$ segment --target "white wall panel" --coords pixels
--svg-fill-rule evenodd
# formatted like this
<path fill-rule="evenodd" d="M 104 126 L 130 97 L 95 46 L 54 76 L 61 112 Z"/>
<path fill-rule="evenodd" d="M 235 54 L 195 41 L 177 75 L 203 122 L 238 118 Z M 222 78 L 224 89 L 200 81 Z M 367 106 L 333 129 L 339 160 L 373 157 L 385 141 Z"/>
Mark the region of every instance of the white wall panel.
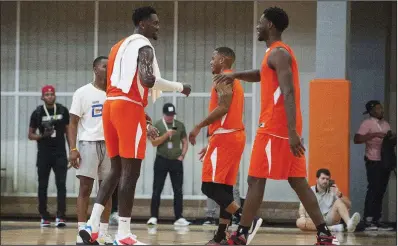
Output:
<path fill-rule="evenodd" d="M 0 4 L 1 17 L 0 21 L 1 31 L 1 88 L 2 91 L 13 91 L 15 88 L 14 77 L 15 79 L 15 60 L 16 38 L 16 2 L 3 2 L 3 0 Z"/>
<path fill-rule="evenodd" d="M 14 164 L 14 130 L 13 130 L 15 123 L 14 118 L 15 110 L 15 106 L 14 97 L 3 97 L 2 95 L 1 100 L 1 136 L 1 141 L 0 145 L 1 151 L 1 156 L 0 160 L 1 164 L 1 168 L 5 168 L 5 177 L 1 179 L 1 192 L 13 192 L 13 186 Z"/>
<path fill-rule="evenodd" d="M 236 54 L 235 70 L 252 69 L 252 27 L 253 25 L 252 18 L 246 18 L 253 15 L 253 4 L 246 2 L 226 2 L 196 1 L 194 2 L 179 2 L 178 46 L 177 73 L 178 80 L 193 84 L 193 90 L 196 92 L 208 92 L 211 86 L 212 76 L 209 63 L 214 49 L 220 46 L 227 46 L 233 49 Z M 251 92 L 251 85 L 244 85 L 246 92 Z"/>
<path fill-rule="evenodd" d="M 72 92 L 81 86 L 92 80 L 92 64 L 94 53 L 94 37 L 93 33 L 94 25 L 94 2 L 79 1 L 75 2 L 58 1 L 54 2 L 48 1 L 39 2 L 35 1 L 23 1 L 21 4 L 21 40 L 20 91 L 39 91 L 42 86 L 46 84 L 51 84 L 55 86 L 57 91 L 64 91 Z"/>

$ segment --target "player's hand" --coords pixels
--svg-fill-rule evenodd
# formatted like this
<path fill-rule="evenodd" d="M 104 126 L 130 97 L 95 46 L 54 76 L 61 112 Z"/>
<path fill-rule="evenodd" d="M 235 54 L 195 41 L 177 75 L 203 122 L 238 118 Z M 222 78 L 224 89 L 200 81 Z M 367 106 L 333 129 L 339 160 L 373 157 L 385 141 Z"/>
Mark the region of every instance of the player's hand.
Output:
<path fill-rule="evenodd" d="M 291 151 L 292 152 L 294 156 L 299 157 L 303 156 L 305 151 L 305 149 L 303 145 L 300 136 L 296 133 L 298 132 L 291 132 L 293 133 L 289 133 L 289 143 Z"/>
<path fill-rule="evenodd" d="M 165 133 L 169 136 L 167 137 L 171 137 L 178 131 L 174 130 L 169 130 Z"/>
<path fill-rule="evenodd" d="M 213 76 L 213 83 L 216 84 L 222 83 L 231 84 L 235 79 L 235 77 L 233 73 L 230 73 L 226 74 L 217 74 Z"/>
<path fill-rule="evenodd" d="M 196 138 L 200 131 L 200 128 L 196 126 L 195 126 L 193 130 L 189 133 L 189 142 L 193 145 L 197 144 L 196 143 Z"/>
<path fill-rule="evenodd" d="M 147 132 L 147 136 L 152 140 L 156 139 L 159 135 L 159 133 L 158 129 L 153 126 L 149 124 L 148 127 Z"/>
<path fill-rule="evenodd" d="M 189 96 L 191 92 L 191 85 L 187 84 L 183 84 L 183 91 L 181 93 L 187 96 Z"/>
<path fill-rule="evenodd" d="M 69 158 L 69 162 L 72 166 L 73 167 L 76 169 L 78 169 L 80 166 L 81 157 L 79 151 L 75 149 L 75 150 L 70 151 Z"/>
<path fill-rule="evenodd" d="M 182 155 L 178 157 L 177 160 L 182 161 L 183 161 L 184 157 Z"/>
<path fill-rule="evenodd" d="M 156 81 L 156 77 L 152 74 L 148 74 L 144 77 L 146 78 L 141 79 L 141 81 L 142 85 L 148 88 L 152 88 L 154 85 Z"/>
<path fill-rule="evenodd" d="M 207 146 L 206 146 L 198 153 L 199 155 L 199 160 L 202 161 L 203 161 L 203 159 L 207 151 Z"/>

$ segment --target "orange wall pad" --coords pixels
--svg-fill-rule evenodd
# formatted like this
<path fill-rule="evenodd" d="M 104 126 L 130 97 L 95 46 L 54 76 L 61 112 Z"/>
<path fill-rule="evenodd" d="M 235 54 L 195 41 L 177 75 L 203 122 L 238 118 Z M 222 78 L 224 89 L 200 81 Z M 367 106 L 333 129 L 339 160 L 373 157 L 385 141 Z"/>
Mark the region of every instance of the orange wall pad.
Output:
<path fill-rule="evenodd" d="M 310 82 L 309 119 L 309 149 L 308 172 L 308 177 L 310 185 L 316 184 L 316 173 L 318 169 L 323 168 L 329 169 L 331 173 L 331 177 L 345 196 L 349 197 L 349 163 L 350 141 L 350 92 L 351 84 L 349 80 L 329 79 L 316 79 Z"/>

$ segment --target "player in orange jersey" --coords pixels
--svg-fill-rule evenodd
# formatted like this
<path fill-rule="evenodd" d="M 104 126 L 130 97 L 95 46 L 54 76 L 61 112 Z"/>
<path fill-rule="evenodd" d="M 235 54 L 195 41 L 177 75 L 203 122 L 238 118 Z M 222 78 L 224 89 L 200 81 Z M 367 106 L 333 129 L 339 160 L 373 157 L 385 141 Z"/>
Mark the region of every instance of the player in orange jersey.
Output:
<path fill-rule="evenodd" d="M 261 90 L 261 109 L 259 125 L 252 152 L 248 181 L 249 187 L 239 227 L 230 237 L 227 244 L 249 244 L 256 232 L 256 227 L 249 232 L 252 221 L 262 202 L 267 178 L 278 180 L 287 180 L 308 212 L 312 220 L 317 227 L 317 244 L 339 244 L 337 240 L 331 233 L 326 225 L 315 196 L 308 184 L 306 178 L 306 161 L 304 155 L 305 150 L 303 146 L 301 137 L 302 131 L 302 120 L 300 104 L 300 97 L 299 74 L 296 58 L 291 48 L 281 41 L 282 32 L 288 27 L 289 19 L 285 11 L 277 7 L 266 8 L 262 15 L 257 26 L 258 41 L 265 41 L 268 48 L 261 65 L 261 69 L 234 73 L 226 75 L 217 75 L 213 78 L 215 83 L 231 83 L 235 78 L 250 82 L 260 82 Z"/>
<path fill-rule="evenodd" d="M 157 130 L 152 127 L 149 120 L 144 111 L 147 104 L 147 97 L 151 88 L 154 99 L 159 95 L 158 91 L 178 91 L 188 96 L 191 90 L 189 85 L 165 80 L 161 77 L 153 46 L 148 40 L 152 39 L 156 40 L 159 27 L 159 21 L 156 11 L 151 7 L 142 7 L 135 10 L 132 17 L 135 27 L 134 33 L 113 46 L 108 57 L 107 84 L 107 98 L 103 107 L 103 126 L 107 152 L 111 160 L 111 171 L 101 184 L 90 218 L 85 228 L 80 230 L 79 234 L 85 244 L 97 244 L 99 221 L 105 205 L 118 183 L 118 209 L 119 217 L 118 230 L 113 243 L 119 245 L 142 245 L 131 232 L 130 227 L 131 214 L 135 193 L 136 183 L 140 175 L 141 163 L 145 156 L 147 132 L 152 137 L 157 137 Z"/>
<path fill-rule="evenodd" d="M 226 234 L 227 228 L 231 221 L 233 215 L 239 218 L 242 210 L 238 204 L 234 201 L 233 192 L 233 186 L 236 182 L 240 161 L 244 150 L 246 137 L 243 121 L 244 99 L 244 91 L 242 86 L 238 80 L 234 80 L 232 84 L 220 83 L 212 86 L 209 107 L 209 115 L 192 130 L 189 135 L 189 140 L 191 144 L 196 145 L 196 137 L 202 128 L 208 126 L 209 145 L 200 152 L 200 159 L 203 159 L 202 178 L 202 192 L 208 197 L 215 201 L 220 207 L 220 220 L 218 230 L 213 239 L 209 241 L 207 245 L 217 245 L 226 243 Z M 232 72 L 231 67 L 235 60 L 235 55 L 232 49 L 225 47 L 219 47 L 213 52 L 212 59 L 210 63 L 213 74 L 228 73 Z M 255 219 L 254 223 L 262 223 L 261 219 Z"/>

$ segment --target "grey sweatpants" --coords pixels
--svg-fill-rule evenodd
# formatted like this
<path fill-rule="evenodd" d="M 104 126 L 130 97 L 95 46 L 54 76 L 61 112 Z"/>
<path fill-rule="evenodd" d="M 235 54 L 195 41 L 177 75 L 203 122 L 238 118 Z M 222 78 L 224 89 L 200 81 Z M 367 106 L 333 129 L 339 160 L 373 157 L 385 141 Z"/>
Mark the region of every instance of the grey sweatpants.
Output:
<path fill-rule="evenodd" d="M 206 217 L 213 218 L 218 218 L 219 216 L 219 207 L 217 203 L 213 200 L 209 198 L 207 198 L 207 205 L 205 209 L 206 213 Z M 239 186 L 240 172 L 238 172 L 237 179 L 236 183 L 233 188 L 233 194 L 235 202 L 237 202 L 240 207 L 240 195 Z"/>

